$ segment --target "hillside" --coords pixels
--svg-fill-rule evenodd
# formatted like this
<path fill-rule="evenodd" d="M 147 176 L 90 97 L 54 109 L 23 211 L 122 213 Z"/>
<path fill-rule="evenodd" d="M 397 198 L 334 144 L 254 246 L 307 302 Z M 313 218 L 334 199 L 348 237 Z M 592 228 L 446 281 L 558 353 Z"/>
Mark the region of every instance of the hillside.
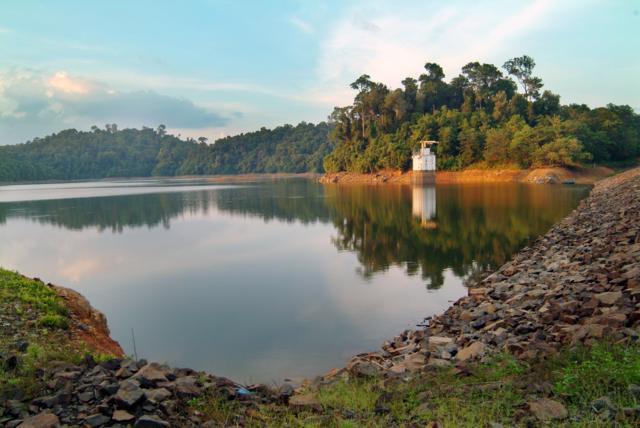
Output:
<path fill-rule="evenodd" d="M 493 64 L 471 62 L 463 67 L 460 74 L 447 82 L 442 66 L 427 61 L 424 73 L 417 78 L 408 77 L 402 81 L 403 88 L 393 89 L 371 80 L 369 75 L 361 75 L 350 87 L 358 92 L 350 106 L 336 107 L 330 118 L 335 125 L 331 135 L 336 147 L 323 163 L 328 173 L 340 172 L 371 173 L 387 169 L 406 170 L 410 168 L 411 154 L 419 145 L 421 140 L 436 140 L 440 142 L 436 149 L 438 170 L 447 170 L 516 168 L 565 167 L 630 161 L 640 155 L 640 117 L 630 106 L 609 104 L 605 107 L 591 108 L 583 104 L 561 105 L 559 95 L 543 88 L 542 80 L 532 74 L 536 63 L 527 55 L 505 61 L 503 72 Z"/>
<path fill-rule="evenodd" d="M 296 126 L 284 125 L 271 130 L 264 128 L 258 131 L 221 139 L 212 144 L 207 144 L 206 139 L 184 140 L 168 134 L 162 125 L 155 130 L 150 128 L 118 130 L 116 125 L 107 125 L 106 129 L 93 128 L 88 132 L 70 129 L 19 145 L 0 146 L 0 182 L 90 179 L 114 177 L 132 177 L 286 172 L 318 172 L 322 170 L 322 159 L 332 150 L 327 138 L 331 126 L 323 122 L 316 125 L 302 122 Z"/>

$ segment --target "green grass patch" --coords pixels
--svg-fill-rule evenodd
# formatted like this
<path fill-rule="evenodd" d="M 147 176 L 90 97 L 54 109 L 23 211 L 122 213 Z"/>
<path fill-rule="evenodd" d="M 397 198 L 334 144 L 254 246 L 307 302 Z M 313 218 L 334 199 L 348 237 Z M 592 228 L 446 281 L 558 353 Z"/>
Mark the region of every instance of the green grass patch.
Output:
<path fill-rule="evenodd" d="M 556 381 L 554 386 L 555 392 L 564 398 L 567 402 L 576 407 L 586 407 L 595 399 L 606 395 L 621 406 L 639 405 L 628 392 L 629 384 L 640 384 L 640 345 L 634 343 L 624 346 L 607 343 L 597 343 L 590 347 L 580 347 L 562 356 L 555 373 Z"/>
<path fill-rule="evenodd" d="M 49 316 L 68 317 L 68 311 L 62 299 L 49 287 L 42 282 L 34 279 L 27 278 L 17 273 L 0 268 L 0 300 L 4 306 L 11 303 L 16 305 L 17 312 L 23 311 L 20 305 L 28 306 L 40 312 L 42 316 Z"/>

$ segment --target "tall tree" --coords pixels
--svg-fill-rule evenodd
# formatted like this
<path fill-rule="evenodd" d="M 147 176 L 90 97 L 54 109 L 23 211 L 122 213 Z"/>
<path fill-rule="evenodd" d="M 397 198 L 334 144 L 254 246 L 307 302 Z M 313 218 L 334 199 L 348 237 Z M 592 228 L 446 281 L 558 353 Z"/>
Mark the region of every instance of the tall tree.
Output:
<path fill-rule="evenodd" d="M 504 63 L 503 67 L 508 73 L 516 78 L 523 88 L 525 98 L 529 101 L 538 98 L 540 89 L 543 87 L 542 81 L 540 78 L 532 76 L 533 70 L 535 66 L 535 61 L 530 57 L 524 54 L 523 56 L 510 59 Z"/>

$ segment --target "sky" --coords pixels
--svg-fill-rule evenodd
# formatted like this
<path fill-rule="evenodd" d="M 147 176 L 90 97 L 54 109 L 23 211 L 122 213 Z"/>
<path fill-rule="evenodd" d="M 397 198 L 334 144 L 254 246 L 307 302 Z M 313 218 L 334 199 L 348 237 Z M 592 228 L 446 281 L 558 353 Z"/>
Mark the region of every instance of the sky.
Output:
<path fill-rule="evenodd" d="M 170 132 L 186 137 L 206 137 L 211 141 L 224 136 L 303 121 L 314 122 L 325 120 L 335 106 L 349 105 L 355 95 L 348 85 L 362 74 L 396 88 L 404 77 L 421 75 L 425 61 L 440 63 L 448 80 L 458 75 L 462 66 L 473 60 L 501 65 L 509 58 L 526 54 L 536 59 L 535 74 L 543 79 L 546 88 L 561 95 L 562 103 L 585 103 L 592 107 L 625 103 L 640 112 L 640 0 L 576 0 L 414 1 L 278 0 L 264 1 L 210 0 L 65 1 L 1 0 L 0 5 L 0 144 L 20 143 L 71 127 L 81 130 L 116 122 L 120 128 L 165 125 Z"/>

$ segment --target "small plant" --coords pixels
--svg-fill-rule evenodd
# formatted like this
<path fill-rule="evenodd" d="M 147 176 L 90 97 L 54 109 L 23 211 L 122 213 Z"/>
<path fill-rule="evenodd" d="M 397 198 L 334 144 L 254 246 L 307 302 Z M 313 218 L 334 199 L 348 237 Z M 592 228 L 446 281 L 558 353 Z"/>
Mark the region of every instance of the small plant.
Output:
<path fill-rule="evenodd" d="M 54 314 L 48 314 L 41 317 L 38 322 L 40 326 L 53 329 L 68 329 L 69 325 L 68 319 L 60 315 Z"/>

